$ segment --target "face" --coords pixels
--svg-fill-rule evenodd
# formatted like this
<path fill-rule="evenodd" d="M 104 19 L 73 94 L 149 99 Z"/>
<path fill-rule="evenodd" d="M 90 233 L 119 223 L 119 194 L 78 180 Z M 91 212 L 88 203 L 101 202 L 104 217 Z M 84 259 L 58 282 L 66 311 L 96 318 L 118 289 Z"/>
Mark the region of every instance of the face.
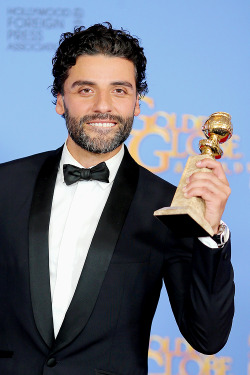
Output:
<path fill-rule="evenodd" d="M 86 150 L 97 154 L 110 152 L 116 149 L 126 140 L 130 133 L 132 126 L 134 117 L 140 114 L 139 99 L 136 90 L 135 69 L 133 63 L 125 58 L 103 56 L 102 54 L 93 56 L 85 55 L 78 57 L 75 65 L 70 68 L 68 76 L 64 84 L 64 95 L 58 94 L 56 109 L 57 113 L 61 115 L 64 114 L 69 135 L 77 145 Z"/>

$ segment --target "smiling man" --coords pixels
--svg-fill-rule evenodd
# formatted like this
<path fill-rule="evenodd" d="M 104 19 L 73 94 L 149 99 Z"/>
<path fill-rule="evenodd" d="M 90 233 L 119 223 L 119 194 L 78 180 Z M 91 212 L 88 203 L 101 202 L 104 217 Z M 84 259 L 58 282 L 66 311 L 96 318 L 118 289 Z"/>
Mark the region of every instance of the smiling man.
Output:
<path fill-rule="evenodd" d="M 216 353 L 225 345 L 230 332 L 234 311 L 234 293 L 233 272 L 230 259 L 230 240 L 228 230 L 221 219 L 230 191 L 224 171 L 219 162 L 204 159 L 199 167 L 211 168 L 212 173 L 196 173 L 187 181 L 186 197 L 201 196 L 206 202 L 206 218 L 219 236 L 212 238 L 179 238 L 152 215 L 160 207 L 170 205 L 175 191 L 175 187 L 139 166 L 130 156 L 124 144 L 131 131 L 134 117 L 140 114 L 139 98 L 148 91 L 145 79 L 146 58 L 138 40 L 123 30 L 114 30 L 110 24 L 97 24 L 87 29 L 83 27 L 62 35 L 53 62 L 54 83 L 52 89 L 58 114 L 65 118 L 68 134 L 65 144 L 58 149 L 0 165 L 0 374 L 9 375 L 146 375 L 150 328 L 164 282 L 178 327 L 185 338 L 197 350 L 206 354 Z"/>
<path fill-rule="evenodd" d="M 89 167 L 100 160 L 107 160 L 117 153 L 121 148 L 123 143 L 128 137 L 131 131 L 134 117 L 140 113 L 139 100 L 139 95 L 136 88 L 135 67 L 132 61 L 119 57 L 111 57 L 107 55 L 98 54 L 93 56 L 83 55 L 78 57 L 75 65 L 70 68 L 69 75 L 64 83 L 63 94 L 58 92 L 56 107 L 57 114 L 65 115 L 66 124 L 69 134 L 67 145 L 70 152 L 83 166 Z"/>

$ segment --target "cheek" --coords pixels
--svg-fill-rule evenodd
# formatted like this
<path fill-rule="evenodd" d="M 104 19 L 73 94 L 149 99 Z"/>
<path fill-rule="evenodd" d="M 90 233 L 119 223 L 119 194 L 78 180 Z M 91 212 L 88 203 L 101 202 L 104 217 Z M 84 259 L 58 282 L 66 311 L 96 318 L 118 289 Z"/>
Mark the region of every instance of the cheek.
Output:
<path fill-rule="evenodd" d="M 65 104 L 71 116 L 76 117 L 81 117 L 91 112 L 91 109 L 92 107 L 90 103 L 82 101 L 83 100 L 70 100 L 72 101 L 68 101 L 68 104 L 65 100 Z"/>
<path fill-rule="evenodd" d="M 126 103 L 124 99 L 124 101 L 120 100 L 121 101 L 116 101 L 113 103 L 113 107 L 114 111 L 115 111 L 124 117 L 129 117 L 134 116 L 135 110 L 135 103 L 130 101 L 126 101 Z"/>

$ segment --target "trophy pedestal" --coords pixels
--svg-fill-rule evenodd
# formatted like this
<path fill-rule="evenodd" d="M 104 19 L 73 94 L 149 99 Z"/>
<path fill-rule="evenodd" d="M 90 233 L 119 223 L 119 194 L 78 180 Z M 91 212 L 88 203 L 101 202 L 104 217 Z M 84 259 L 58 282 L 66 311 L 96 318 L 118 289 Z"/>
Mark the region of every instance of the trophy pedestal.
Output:
<path fill-rule="evenodd" d="M 206 168 L 197 168 L 195 163 L 205 158 L 212 157 L 208 155 L 199 155 L 195 156 L 191 156 L 188 160 L 177 189 L 170 207 L 164 207 L 154 212 L 154 216 L 155 216 L 166 225 L 175 233 L 182 237 L 196 237 L 213 236 L 214 232 L 211 226 L 204 217 L 205 211 L 205 203 L 202 198 L 197 197 L 185 198 L 183 193 L 183 189 L 186 184 L 186 179 L 195 172 L 206 172 L 211 173 L 211 170 Z"/>

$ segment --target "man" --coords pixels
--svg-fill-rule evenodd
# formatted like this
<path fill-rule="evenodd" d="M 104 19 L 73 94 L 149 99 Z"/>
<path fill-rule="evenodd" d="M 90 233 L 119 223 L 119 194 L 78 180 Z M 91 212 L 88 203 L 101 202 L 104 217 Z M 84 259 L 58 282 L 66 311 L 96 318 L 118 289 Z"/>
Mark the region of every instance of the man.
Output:
<path fill-rule="evenodd" d="M 97 25 L 87 29 L 81 28 L 63 35 L 53 61 L 54 82 L 52 92 L 56 98 L 56 112 L 65 118 L 69 135 L 63 148 L 3 164 L 0 168 L 0 373 L 6 375 L 39 375 L 43 374 L 64 375 L 147 375 L 147 357 L 150 328 L 164 280 L 176 321 L 182 334 L 196 350 L 209 354 L 217 352 L 226 344 L 232 323 L 234 286 L 230 255 L 230 240 L 218 246 L 213 239 L 179 238 L 152 215 L 160 207 L 170 205 L 175 188 L 136 164 L 123 144 L 130 132 L 134 117 L 140 113 L 139 98 L 147 89 L 145 78 L 146 59 L 137 40 L 124 31 L 112 29 L 111 25 Z M 200 196 L 206 201 L 206 217 L 216 234 L 221 227 L 221 218 L 230 190 L 220 162 L 204 159 L 199 167 L 209 167 L 213 173 L 196 173 L 187 182 L 185 193 L 187 197 Z"/>

